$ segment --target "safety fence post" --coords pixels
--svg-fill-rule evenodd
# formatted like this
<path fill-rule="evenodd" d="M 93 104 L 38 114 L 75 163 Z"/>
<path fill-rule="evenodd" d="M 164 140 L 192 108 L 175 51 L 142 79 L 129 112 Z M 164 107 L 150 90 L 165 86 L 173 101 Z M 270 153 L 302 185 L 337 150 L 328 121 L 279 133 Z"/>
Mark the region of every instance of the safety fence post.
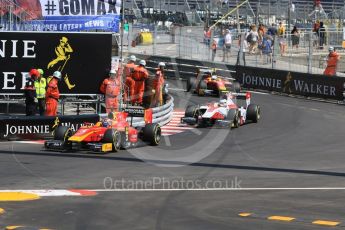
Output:
<path fill-rule="evenodd" d="M 309 35 L 308 51 L 309 54 L 307 58 L 308 60 L 308 71 L 306 71 L 310 74 L 312 74 L 312 63 L 313 55 L 312 57 L 313 53 L 313 32 L 311 31 L 310 30 Z"/>

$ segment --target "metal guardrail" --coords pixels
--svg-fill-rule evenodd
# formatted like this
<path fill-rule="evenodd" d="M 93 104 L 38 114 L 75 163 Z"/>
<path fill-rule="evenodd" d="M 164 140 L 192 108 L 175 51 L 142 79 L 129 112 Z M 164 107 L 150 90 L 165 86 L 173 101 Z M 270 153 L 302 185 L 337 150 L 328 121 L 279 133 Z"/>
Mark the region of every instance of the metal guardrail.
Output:
<path fill-rule="evenodd" d="M 196 60 L 185 59 L 157 56 L 144 55 L 140 54 L 134 54 L 138 57 L 146 60 L 149 69 L 157 65 L 158 62 L 165 61 L 167 66 L 166 76 L 169 77 L 180 80 L 187 80 L 189 77 L 194 76 L 198 68 L 215 68 L 218 72 L 217 74 L 227 77 L 235 78 L 241 82 L 242 77 L 239 77 L 237 72 L 239 67 L 246 69 L 256 69 L 252 76 L 264 78 L 269 81 L 266 77 L 278 79 L 278 76 L 274 76 L 278 71 L 285 76 L 279 76 L 279 81 L 285 84 L 289 83 L 286 76 L 292 72 L 294 76 L 293 80 L 300 84 L 305 84 L 303 90 L 302 90 L 297 86 L 295 93 L 291 93 L 287 95 L 294 95 L 314 99 L 343 104 L 345 103 L 345 81 L 343 86 L 344 77 L 329 77 L 318 74 L 313 75 L 303 72 L 294 71 L 271 69 L 259 67 L 248 67 L 228 65 L 212 62 L 205 62 L 203 66 L 200 66 L 200 61 Z M 280 91 L 272 87 L 263 87 L 266 89 L 262 89 L 261 88 L 252 84 L 251 89 L 260 90 L 278 93 L 285 90 L 283 84 Z M 325 87 L 325 89 L 332 87 L 336 89 L 337 96 L 335 95 L 328 95 L 320 91 L 320 87 Z M 262 76 L 262 71 L 271 72 L 266 76 Z M 319 87 L 317 92 L 313 87 L 315 87 Z M 344 95 L 342 98 L 340 100 L 340 95 Z"/>

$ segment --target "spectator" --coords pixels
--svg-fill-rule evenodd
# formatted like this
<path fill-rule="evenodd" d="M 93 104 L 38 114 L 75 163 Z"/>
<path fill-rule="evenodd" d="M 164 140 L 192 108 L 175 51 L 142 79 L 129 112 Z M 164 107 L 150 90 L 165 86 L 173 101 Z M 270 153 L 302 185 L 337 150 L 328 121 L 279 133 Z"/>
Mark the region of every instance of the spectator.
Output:
<path fill-rule="evenodd" d="M 293 48 L 295 47 L 297 50 L 299 46 L 300 34 L 300 33 L 296 26 L 295 25 L 292 31 L 291 31 L 292 47 Z"/>
<path fill-rule="evenodd" d="M 260 24 L 258 30 L 258 46 L 260 54 L 260 56 L 262 55 L 263 41 L 265 33 L 265 28 L 263 24 Z"/>
<path fill-rule="evenodd" d="M 229 29 L 226 29 L 225 35 L 224 38 L 223 56 L 223 62 L 228 61 L 229 59 L 229 58 L 231 51 L 232 39 L 231 34 Z"/>
<path fill-rule="evenodd" d="M 262 52 L 266 58 L 266 62 L 265 59 L 263 64 L 267 64 L 272 62 L 272 40 L 273 40 L 271 36 L 269 35 L 265 35 L 262 42 Z"/>
<path fill-rule="evenodd" d="M 340 60 L 340 56 L 334 49 L 334 47 L 329 47 L 329 54 L 327 58 L 327 66 L 324 72 L 324 75 L 331 76 L 335 76 L 336 74 L 338 61 Z"/>
<path fill-rule="evenodd" d="M 322 21 L 320 22 L 320 26 L 318 30 L 319 44 L 319 49 L 321 49 L 321 51 L 324 47 L 326 34 L 326 30 Z"/>
<path fill-rule="evenodd" d="M 217 50 L 217 42 L 214 38 L 213 41 L 211 45 L 212 59 L 213 62 L 215 59 L 216 54 Z"/>
<path fill-rule="evenodd" d="M 318 19 L 314 24 L 313 27 L 313 47 L 318 47 L 318 43 L 319 39 L 318 34 L 320 26 L 320 23 Z"/>
<path fill-rule="evenodd" d="M 204 40 L 206 45 L 209 46 L 210 46 L 212 31 L 211 33 L 211 28 L 207 28 L 206 26 L 204 33 Z"/>
<path fill-rule="evenodd" d="M 257 26 L 253 25 L 250 27 L 250 31 L 247 37 L 246 38 L 247 41 L 249 45 L 249 53 L 254 54 L 255 54 L 256 50 L 258 46 L 258 33 L 256 29 L 256 27 Z"/>
<path fill-rule="evenodd" d="M 268 28 L 267 34 L 273 37 L 277 35 L 277 27 L 275 23 L 272 23 L 272 26 Z"/>
<path fill-rule="evenodd" d="M 285 26 L 281 23 L 283 22 L 280 22 L 278 28 L 277 32 L 278 38 L 280 49 L 281 56 L 284 56 L 286 51 L 287 45 L 285 37 Z"/>

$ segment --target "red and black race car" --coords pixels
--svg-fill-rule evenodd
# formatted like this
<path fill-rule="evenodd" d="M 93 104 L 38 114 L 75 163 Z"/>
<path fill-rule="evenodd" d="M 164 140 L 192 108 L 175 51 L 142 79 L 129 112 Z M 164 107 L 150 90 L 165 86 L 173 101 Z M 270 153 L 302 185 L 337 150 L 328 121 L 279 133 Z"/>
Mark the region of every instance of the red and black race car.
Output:
<path fill-rule="evenodd" d="M 161 129 L 159 125 L 152 123 L 152 109 L 142 111 L 144 112 L 145 127 L 132 127 L 130 123 L 127 121 L 128 113 L 124 111 L 111 113 L 101 121 L 95 124 L 85 124 L 74 133 L 67 126 L 60 126 L 54 131 L 54 140 L 47 140 L 44 145 L 45 149 L 50 150 L 70 151 L 75 150 L 90 150 L 96 152 L 118 152 L 121 148 L 125 149 L 133 147 L 137 147 L 140 143 L 146 143 L 154 146 L 159 144 L 161 137 Z"/>
<path fill-rule="evenodd" d="M 187 91 L 192 91 L 190 92 L 195 93 L 200 96 L 210 95 L 215 96 L 221 96 L 229 92 L 239 93 L 241 89 L 240 83 L 236 81 L 236 80 L 232 78 L 228 78 L 217 75 L 216 72 L 210 69 L 200 69 L 198 72 L 196 77 L 190 77 L 187 82 Z"/>

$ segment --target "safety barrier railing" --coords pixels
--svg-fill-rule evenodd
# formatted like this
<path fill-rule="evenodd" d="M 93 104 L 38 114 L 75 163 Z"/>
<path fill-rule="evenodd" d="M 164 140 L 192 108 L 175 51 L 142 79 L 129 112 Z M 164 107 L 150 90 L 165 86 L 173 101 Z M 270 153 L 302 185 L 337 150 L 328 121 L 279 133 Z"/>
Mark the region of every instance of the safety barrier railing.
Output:
<path fill-rule="evenodd" d="M 203 67 L 201 61 L 194 60 L 160 56 L 152 56 L 139 54 L 135 54 L 138 58 L 146 60 L 148 69 L 154 69 L 160 61 L 166 61 L 166 77 L 181 80 L 187 83 L 182 86 L 186 89 L 188 84 L 188 79 L 192 76 L 196 76 L 197 69 L 204 68 L 212 68 L 219 75 L 237 80 L 247 89 L 268 91 L 288 95 L 292 95 L 336 102 L 344 105 L 345 85 L 345 77 L 333 76 L 331 77 L 320 74 L 311 74 L 304 72 L 292 71 L 258 67 L 253 66 L 227 65 L 214 62 L 204 62 Z"/>
<path fill-rule="evenodd" d="M 70 114 L 72 110 L 74 114 L 78 115 L 85 110 L 80 108 L 87 106 L 90 113 L 100 113 L 102 109 L 101 108 L 101 104 L 105 102 L 103 102 L 98 94 L 61 94 L 60 96 L 58 111 L 61 115 Z M 25 114 L 25 99 L 23 94 L 15 93 L 10 94 L 0 94 L 0 99 L 1 97 L 0 104 L 1 108 L 0 113 L 9 114 Z M 11 105 L 16 105 L 13 109 Z"/>

